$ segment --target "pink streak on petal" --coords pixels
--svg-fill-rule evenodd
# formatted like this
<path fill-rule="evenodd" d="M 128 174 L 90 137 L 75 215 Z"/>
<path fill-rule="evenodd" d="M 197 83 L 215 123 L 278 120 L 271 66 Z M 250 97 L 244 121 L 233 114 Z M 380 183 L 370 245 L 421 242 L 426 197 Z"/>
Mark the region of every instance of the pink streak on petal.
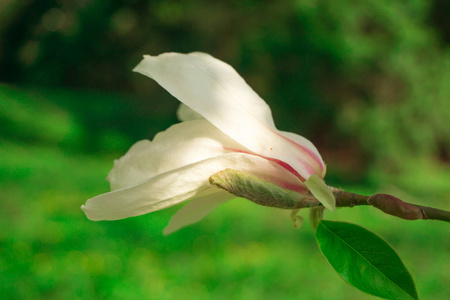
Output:
<path fill-rule="evenodd" d="M 259 155 L 257 155 L 264 158 L 270 161 L 272 161 L 276 163 L 287 170 L 288 171 L 295 175 L 297 177 L 303 182 L 306 180 L 294 169 L 288 164 L 287 163 L 280 160 L 263 156 Z"/>
<path fill-rule="evenodd" d="M 278 135 L 296 146 L 298 148 L 310 155 L 315 161 L 317 161 L 320 167 L 322 172 L 323 172 L 324 168 L 324 165 L 322 159 L 319 158 L 316 153 L 315 153 L 308 148 L 303 146 L 284 136 L 278 133 L 277 133 Z M 313 173 L 310 174 L 314 174 L 314 171 Z M 310 169 L 309 171 L 311 171 Z"/>
<path fill-rule="evenodd" d="M 279 165 L 296 176 L 301 182 L 305 182 L 306 180 L 296 171 L 287 163 L 278 159 L 273 158 L 246 151 L 243 150 L 224 147 L 225 150 L 229 150 L 235 152 L 244 153 L 261 157 L 278 164 Z M 305 168 L 311 175 L 315 173 L 314 172 L 309 166 L 305 165 Z M 296 188 L 292 188 L 285 187 L 291 190 L 296 191 L 298 190 L 298 188 L 303 191 L 300 187 Z M 290 185 L 286 183 L 285 186 L 286 186 Z M 307 192 L 307 189 L 303 190 Z"/>
<path fill-rule="evenodd" d="M 297 185 L 287 182 L 284 181 L 272 180 L 272 182 L 281 187 L 292 191 L 297 192 L 301 194 L 308 194 L 309 192 L 309 190 L 305 187 Z"/>

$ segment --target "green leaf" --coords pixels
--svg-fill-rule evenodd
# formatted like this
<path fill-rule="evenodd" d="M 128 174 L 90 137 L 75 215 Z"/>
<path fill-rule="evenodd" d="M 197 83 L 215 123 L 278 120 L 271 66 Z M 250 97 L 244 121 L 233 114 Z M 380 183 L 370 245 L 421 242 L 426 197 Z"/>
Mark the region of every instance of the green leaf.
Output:
<path fill-rule="evenodd" d="M 331 265 L 345 281 L 362 291 L 376 296 L 388 299 L 418 299 L 418 297 L 413 280 L 410 274 L 395 251 L 382 239 L 373 233 L 357 225 L 348 223 L 327 221 L 322 220 L 319 224 L 316 230 L 316 236 L 320 249 Z"/>

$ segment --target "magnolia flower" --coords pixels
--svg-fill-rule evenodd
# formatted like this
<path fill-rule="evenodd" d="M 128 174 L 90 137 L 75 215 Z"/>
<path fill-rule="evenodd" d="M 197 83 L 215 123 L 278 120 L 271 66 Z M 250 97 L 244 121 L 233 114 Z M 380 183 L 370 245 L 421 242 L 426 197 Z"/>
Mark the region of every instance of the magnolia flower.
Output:
<path fill-rule="evenodd" d="M 225 169 L 238 170 L 303 195 L 314 195 L 327 209 L 334 210 L 335 203 L 334 196 L 322 180 L 325 175 L 326 167 L 319 153 L 312 143 L 303 137 L 289 132 L 284 132 L 276 129 L 269 106 L 253 91 L 231 66 L 204 53 L 181 54 L 177 53 L 166 53 L 158 56 L 145 56 L 134 70 L 153 79 L 183 103 L 177 112 L 181 122 L 156 135 L 153 141 L 143 140 L 138 142 L 121 158 L 116 161 L 107 178 L 111 186 L 111 191 L 88 200 L 82 208 L 90 220 L 116 220 L 144 214 L 163 209 L 190 200 L 172 218 L 164 233 L 169 233 L 200 220 L 218 206 L 236 196 L 209 183 L 208 179 L 214 174 Z"/>

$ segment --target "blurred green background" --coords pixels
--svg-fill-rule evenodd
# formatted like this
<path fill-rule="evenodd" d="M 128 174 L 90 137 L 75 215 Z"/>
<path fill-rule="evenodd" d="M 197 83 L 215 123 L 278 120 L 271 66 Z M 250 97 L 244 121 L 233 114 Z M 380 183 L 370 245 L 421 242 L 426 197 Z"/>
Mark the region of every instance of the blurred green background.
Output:
<path fill-rule="evenodd" d="M 105 178 L 113 163 L 137 140 L 148 138 L 176 122 L 175 111 L 178 102 L 149 78 L 130 72 L 144 54 L 201 51 L 209 53 L 231 64 L 270 105 L 279 129 L 296 132 L 314 141 L 328 165 L 327 184 L 366 194 L 385 191 L 413 203 L 450 209 L 450 50 L 449 2 L 444 0 L 427 1 L 349 0 L 208 1 L 92 0 L 1 0 L 0 5 L 0 232 L 0 296 L 4 299 L 373 299 L 343 282 L 320 254 L 308 223 L 298 231 L 291 228 L 287 212 L 258 206 L 240 198 L 223 205 L 202 222 L 166 237 L 161 232 L 176 208 L 115 222 L 91 222 L 79 208 L 87 199 L 109 190 Z M 384 215 L 374 209 L 358 207 L 339 210 L 328 218 L 354 222 L 378 233 L 396 249 L 413 275 L 421 299 L 448 299 L 450 291 L 450 248 L 448 224 L 430 221 L 409 222 Z"/>

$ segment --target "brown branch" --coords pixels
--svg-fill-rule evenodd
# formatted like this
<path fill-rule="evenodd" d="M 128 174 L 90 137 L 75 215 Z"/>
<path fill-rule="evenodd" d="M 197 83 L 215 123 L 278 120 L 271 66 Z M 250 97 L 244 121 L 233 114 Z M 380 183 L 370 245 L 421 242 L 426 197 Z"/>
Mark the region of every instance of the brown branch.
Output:
<path fill-rule="evenodd" d="M 307 195 L 283 188 L 272 182 L 260 179 L 251 174 L 231 169 L 226 169 L 213 174 L 209 179 L 210 184 L 225 190 L 234 195 L 248 199 L 259 205 L 295 210 L 296 209 L 318 207 L 323 205 L 311 194 Z M 430 219 L 450 222 L 450 212 L 434 208 L 404 202 L 396 197 L 385 194 L 377 194 L 370 196 L 366 196 L 348 192 L 335 188 L 331 187 L 331 190 L 335 197 L 336 201 L 336 207 L 351 207 L 365 205 L 370 205 L 379 209 L 385 213 L 407 220 Z"/>
<path fill-rule="evenodd" d="M 333 193 L 336 198 L 336 207 L 352 207 L 358 205 L 370 205 L 375 207 L 386 213 L 403 219 L 410 220 L 429 219 L 450 222 L 450 212 L 444 210 L 408 203 L 401 200 L 391 195 L 385 194 L 375 194 L 371 196 L 365 196 L 347 192 L 333 188 Z"/>

